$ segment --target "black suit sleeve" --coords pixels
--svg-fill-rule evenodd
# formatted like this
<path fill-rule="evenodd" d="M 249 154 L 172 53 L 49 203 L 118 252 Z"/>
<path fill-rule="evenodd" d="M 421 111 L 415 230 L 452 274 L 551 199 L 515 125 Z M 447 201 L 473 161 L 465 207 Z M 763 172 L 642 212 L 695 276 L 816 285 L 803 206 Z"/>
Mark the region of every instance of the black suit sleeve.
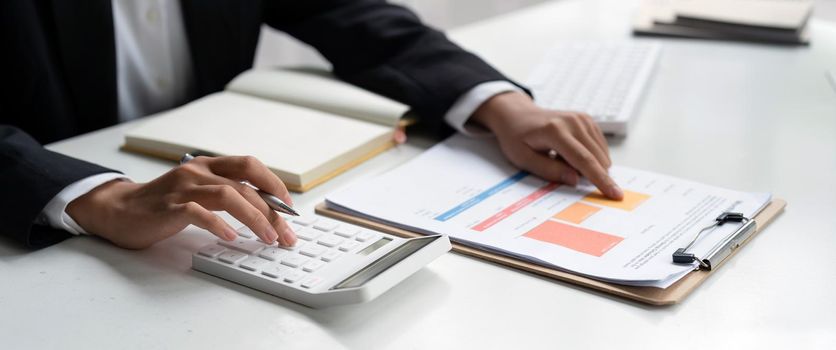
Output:
<path fill-rule="evenodd" d="M 265 22 L 313 46 L 333 64 L 335 75 L 346 81 L 410 105 L 426 121 L 438 126 L 443 125 L 442 117 L 457 99 L 472 88 L 483 82 L 508 79 L 481 59 L 449 41 L 444 34 L 425 25 L 408 9 L 379 0 L 307 0 L 303 1 L 270 1 L 265 4 Z"/>
<path fill-rule="evenodd" d="M 47 150 L 27 134 L 12 126 L 0 125 L 0 185 L 0 220 L 2 235 L 10 237 L 30 247 L 41 247 L 56 243 L 68 237 L 69 233 L 49 227 L 44 223 L 37 222 L 40 214 L 48 202 L 67 186 L 81 179 L 101 173 L 114 171 L 103 167 Z"/>

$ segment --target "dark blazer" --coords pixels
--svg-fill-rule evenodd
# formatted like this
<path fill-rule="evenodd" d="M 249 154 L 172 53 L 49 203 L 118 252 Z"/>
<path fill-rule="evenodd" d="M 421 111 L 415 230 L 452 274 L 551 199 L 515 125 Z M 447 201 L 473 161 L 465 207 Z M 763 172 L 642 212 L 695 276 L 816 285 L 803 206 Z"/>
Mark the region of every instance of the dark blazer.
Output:
<path fill-rule="evenodd" d="M 45 150 L 38 143 L 47 143 L 115 124 L 118 120 L 114 31 L 110 0 L 3 0 L 0 4 L 0 44 L 4 49 L 0 62 L 4 72 L 0 89 L 0 220 L 2 233 L 32 246 L 41 246 L 56 242 L 67 235 L 35 221 L 47 202 L 64 187 L 82 178 L 110 170 Z M 411 11 L 381 0 L 308 0 L 300 1 L 180 0 L 193 63 L 196 88 L 194 98 L 221 90 L 232 78 L 251 67 L 262 23 L 267 24 L 313 46 L 332 63 L 334 74 L 344 80 L 407 104 L 431 127 L 443 127 L 442 116 L 458 97 L 479 83 L 506 78 L 480 59 L 452 43 L 440 32 L 423 25 Z"/>

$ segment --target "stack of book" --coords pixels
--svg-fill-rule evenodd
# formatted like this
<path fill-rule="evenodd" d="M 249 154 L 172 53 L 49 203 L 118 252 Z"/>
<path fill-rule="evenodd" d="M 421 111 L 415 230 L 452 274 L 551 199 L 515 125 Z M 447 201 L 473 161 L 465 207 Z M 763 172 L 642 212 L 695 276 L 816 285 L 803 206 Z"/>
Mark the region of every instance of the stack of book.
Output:
<path fill-rule="evenodd" d="M 727 40 L 748 41 L 787 44 L 809 44 L 808 21 L 813 9 L 812 0 L 644 0 L 640 6 L 633 25 L 633 33 L 641 35 L 655 35 Z"/>

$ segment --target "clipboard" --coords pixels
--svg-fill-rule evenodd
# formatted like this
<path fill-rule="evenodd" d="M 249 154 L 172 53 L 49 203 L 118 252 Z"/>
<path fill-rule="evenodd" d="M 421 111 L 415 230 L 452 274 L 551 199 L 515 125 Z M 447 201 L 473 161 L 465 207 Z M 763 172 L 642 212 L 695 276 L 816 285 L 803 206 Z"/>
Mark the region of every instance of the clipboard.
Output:
<path fill-rule="evenodd" d="M 658 306 L 672 305 L 681 302 L 726 261 L 732 258 L 740 249 L 733 249 L 729 255 L 717 263 L 709 270 L 695 270 L 690 273 L 669 287 L 664 289 L 652 287 L 641 287 L 620 285 L 601 281 L 568 272 L 547 267 L 500 254 L 482 250 L 454 242 L 452 251 L 553 279 L 574 284 L 587 288 L 647 304 Z M 357 225 L 363 226 L 405 238 L 422 237 L 422 234 L 413 232 L 384 224 L 368 219 L 357 217 L 330 209 L 323 202 L 316 206 L 316 213 L 322 215 Z M 779 199 L 774 199 L 751 219 L 756 225 L 753 232 L 740 242 L 738 248 L 742 248 L 775 219 L 786 208 L 786 201 Z"/>

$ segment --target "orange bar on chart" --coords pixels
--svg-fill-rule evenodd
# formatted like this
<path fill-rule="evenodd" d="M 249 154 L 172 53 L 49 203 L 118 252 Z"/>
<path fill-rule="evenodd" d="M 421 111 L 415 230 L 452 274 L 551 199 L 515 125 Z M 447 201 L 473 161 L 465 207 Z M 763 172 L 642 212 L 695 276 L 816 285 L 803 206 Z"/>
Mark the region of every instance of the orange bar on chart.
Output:
<path fill-rule="evenodd" d="M 554 218 L 565 221 L 577 224 L 580 224 L 589 217 L 600 210 L 600 208 L 582 203 L 580 202 L 576 202 L 561 211 L 553 216 Z"/>
<path fill-rule="evenodd" d="M 569 249 L 599 257 L 623 240 L 623 238 L 583 228 L 548 220 L 525 234 L 525 237 L 562 246 Z"/>
<path fill-rule="evenodd" d="M 603 196 L 601 192 L 596 190 L 583 198 L 583 200 L 589 202 L 600 205 L 620 209 L 627 211 L 631 211 L 633 210 L 650 197 L 651 196 L 645 194 L 624 190 L 624 198 L 620 201 L 610 199 Z"/>

